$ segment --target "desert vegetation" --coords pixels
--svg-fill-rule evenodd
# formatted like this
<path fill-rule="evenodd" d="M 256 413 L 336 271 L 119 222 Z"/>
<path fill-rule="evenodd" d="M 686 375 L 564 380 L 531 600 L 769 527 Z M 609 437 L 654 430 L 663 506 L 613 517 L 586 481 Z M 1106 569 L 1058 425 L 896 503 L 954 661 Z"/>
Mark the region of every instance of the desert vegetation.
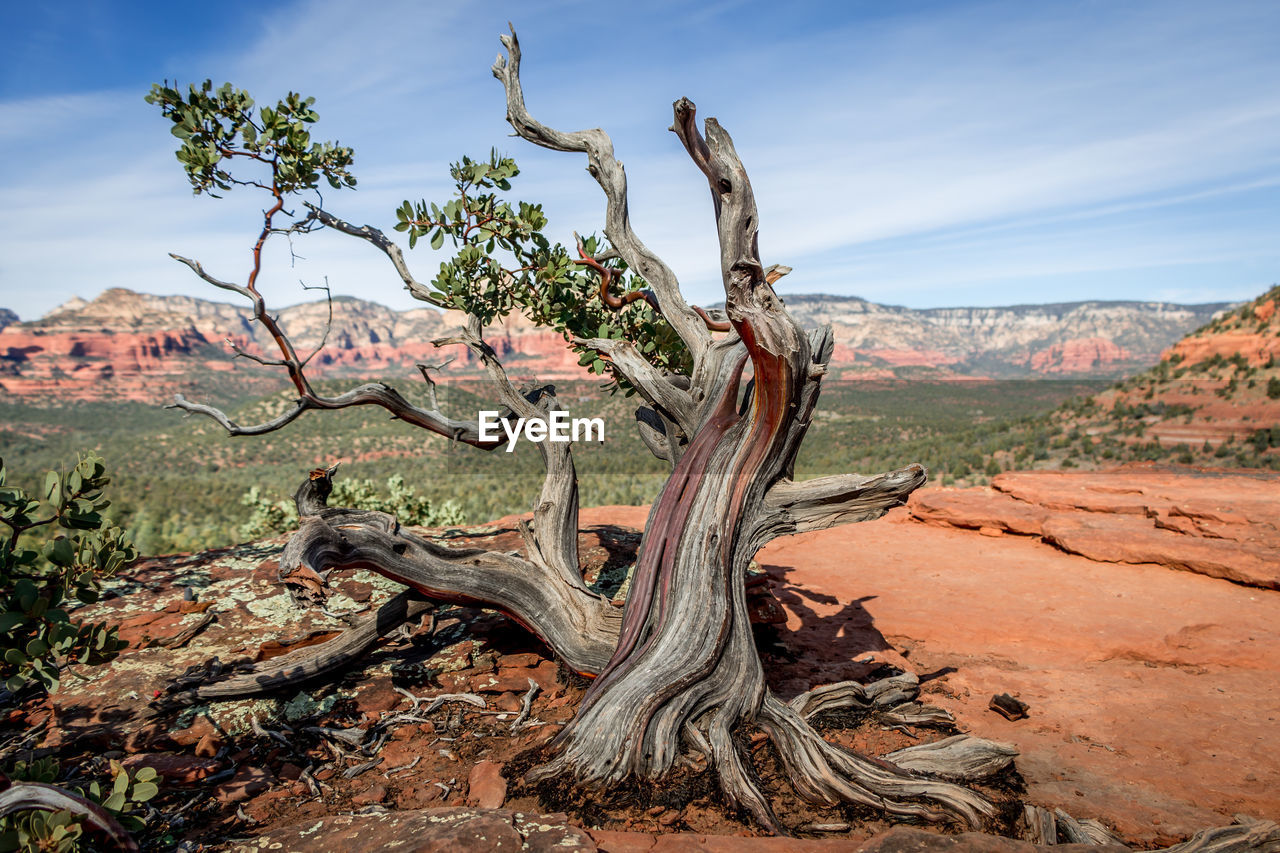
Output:
<path fill-rule="evenodd" d="M 236 422 L 220 409 L 177 396 L 174 407 L 209 418 L 234 436 L 258 436 L 284 428 L 309 411 L 377 406 L 401 421 L 484 451 L 500 445 L 440 410 L 430 364 L 420 366 L 428 401 L 417 406 L 388 384 L 366 384 L 331 395 L 319 392 L 305 370 L 317 351 L 301 354 L 271 314 L 257 284 L 267 240 L 326 227 L 364 241 L 387 257 L 414 297 L 464 314 L 464 329 L 436 345 L 465 346 L 484 364 L 507 417 L 546 418 L 557 402 L 552 387 L 516 388 L 480 332 L 495 317 L 514 310 L 561 332 L 585 364 L 637 399 L 635 423 L 645 447 L 670 470 L 651 513 L 623 611 L 584 585 L 577 549 L 579 491 L 573 450 L 567 445 L 538 444 L 545 475 L 531 521 L 521 523 L 527 555 L 450 551 L 411 534 L 386 513 L 331 507 L 332 469 L 315 470 L 295 494 L 300 524 L 281 559 L 282 578 L 305 589 L 334 569 L 365 567 L 409 586 L 412 595 L 440 602 L 482 602 L 508 613 L 547 643 L 572 670 L 597 675 L 572 718 L 528 777 L 607 787 L 632 779 L 654 782 L 670 774 L 681 755 L 693 751 L 715 769 L 722 794 L 771 832 L 782 828 L 735 738 L 742 726 L 757 726 L 770 740 L 798 794 L 824 802 L 844 800 L 919 819 L 981 825 L 995 812 L 988 800 L 965 787 L 862 758 L 829 745 L 801 716 L 807 698 L 784 703 L 767 689 L 743 597 L 746 570 L 757 549 L 778 535 L 874 518 L 901 502 L 927 478 L 918 464 L 870 477 L 842 473 L 807 481 L 795 479 L 795 459 L 809 426 L 833 345 L 829 327 L 805 335 L 771 289 L 788 268 L 763 265 L 755 242 L 759 222 L 749 181 L 728 134 L 711 118 L 699 129 L 689 100 L 675 102 L 673 129 L 710 188 L 720 241 L 726 307 L 716 315 L 684 301 L 674 273 L 641 242 L 628 221 L 626 178 L 603 131 L 559 132 L 540 123 L 527 112 L 519 79 L 520 49 L 513 33 L 493 71 L 506 90 L 508 119 L 519 135 L 544 148 L 586 154 L 590 172 L 606 195 L 606 242 L 578 239 L 575 254 L 541 234 L 547 223 L 538 206 L 501 198 L 518 171 L 510 158 L 464 159 L 451 168 L 457 195 L 443 204 L 406 201 L 396 212 L 398 230 L 439 250 L 448 239 L 455 251 L 428 285 L 416 280 L 400 248 L 374 227 L 352 225 L 314 202 L 293 215 L 294 196 L 325 181 L 334 189 L 353 185 L 351 149 L 311 140 L 312 100 L 291 93 L 274 107 L 256 108 L 248 94 L 229 86 L 155 87 L 147 100 L 159 106 L 181 143 L 177 156 L 197 193 L 251 188 L 271 196 L 247 276 L 239 283 L 214 276 L 200 261 L 174 256 L 208 284 L 245 296 L 279 352 L 236 354 L 286 373 L 296 395 L 288 408 L 258 423 Z M 237 676 L 251 691 L 319 674 L 327 659 L 324 646 L 293 672 Z M 858 703 L 863 691 L 851 687 L 846 700 L 825 696 L 824 704 Z"/>
<path fill-rule="evenodd" d="M 879 518 L 926 482 L 926 463 L 940 484 L 976 485 L 1012 468 L 1098 466 L 1122 459 L 1165 458 L 1160 440 L 1140 441 L 1155 425 L 1196 417 L 1199 407 L 1159 391 L 1183 369 L 1205 373 L 1218 400 L 1274 400 L 1274 363 L 1216 355 L 1182 369 L 1176 352 L 1139 380 L 1097 393 L 1086 383 L 1013 387 L 1010 383 L 828 383 L 831 330 L 802 331 L 772 287 L 788 268 L 762 262 L 756 237 L 760 222 L 747 173 L 727 132 L 712 118 L 699 127 L 691 101 L 675 101 L 673 131 L 710 190 L 720 245 L 725 307 L 711 310 L 687 303 L 674 273 L 639 240 L 627 216 L 626 177 L 603 130 L 564 133 L 539 123 L 526 108 L 520 81 L 520 48 L 513 32 L 494 67 L 516 135 L 544 148 L 583 155 L 606 201 L 604 236 L 553 244 L 539 206 L 507 198 L 518 167 L 498 152 L 452 165 L 455 195 L 445 202 L 405 201 L 393 214 L 408 243 L 452 250 L 430 283 L 417 279 L 405 254 L 381 230 L 344 221 L 310 191 L 354 186 L 352 150 L 312 139 L 313 100 L 292 93 L 271 107 L 230 86 L 155 87 L 148 98 L 172 124 L 180 162 L 197 194 L 261 191 L 269 201 L 243 279 L 225 279 L 197 259 L 174 257 L 207 284 L 242 296 L 276 349 L 237 348 L 238 357 L 284 376 L 288 393 L 221 406 L 178 395 L 172 406 L 195 419 L 140 432 L 141 413 L 112 406 L 94 428 L 127 441 L 148 463 L 118 515 L 149 548 L 197 547 L 211 540 L 292 533 L 279 558 L 279 579 L 297 602 L 326 603 L 334 577 L 363 570 L 399 585 L 374 611 L 278 660 L 192 665 L 154 698 L 158 710 L 284 692 L 335 678 L 387 636 L 458 606 L 492 608 L 547 645 L 567 677 L 589 678 L 558 732 L 513 762 L 529 789 L 551 798 L 702 780 L 761 831 L 783 834 L 794 829 L 775 803 L 1005 833 L 1017 823 L 1039 840 L 1112 841 L 1104 826 L 1021 803 L 1006 746 L 964 736 L 894 751 L 887 761 L 868 757 L 829 737 L 841 712 L 924 726 L 955 721 L 941 710 L 914 702 L 920 680 L 889 671 L 873 682 L 843 681 L 784 698 L 769 680 L 749 588 L 762 577 L 752 558 L 774 538 Z M 312 381 L 307 366 L 324 347 L 298 348 L 269 306 L 258 281 L 265 248 L 323 228 L 363 241 L 396 271 L 414 297 L 460 315 L 462 327 L 435 345 L 469 349 L 489 380 L 454 386 L 438 380 L 443 365 L 421 364 L 413 388 Z M 7 689 L 54 688 L 68 661 L 91 666 L 119 650 L 110 626 L 78 624 L 56 606 L 69 594 L 92 605 L 98 585 L 137 555 L 118 530 L 93 540 L 55 537 L 35 550 L 20 547 L 42 525 L 97 531 L 105 522 L 104 465 L 92 456 L 46 484 L 47 519 L 20 489 L 1 491 L 9 537 Z M 11 767 L 5 808 L 36 809 L 8 825 L 19 846 L 73 849 L 86 826 L 131 849 L 118 824 L 157 793 L 153 775 L 109 764 L 112 782 L 50 796 L 58 768 L 29 762 Z M 604 385 L 581 389 L 514 381 L 482 333 L 488 323 L 513 311 L 557 332 Z M 608 413 L 618 443 L 607 449 L 542 443 L 508 456 L 468 415 L 497 404 L 507 419 L 545 419 L 572 395 L 582 414 Z M 644 534 L 617 564 L 589 565 L 580 552 L 580 504 L 652 503 Z M 1193 451 L 1182 441 L 1174 462 L 1227 458 L 1238 465 L 1274 466 L 1280 430 L 1265 424 Z M 75 425 L 89 408 L 34 414 L 16 408 L 5 438 L 45 452 L 85 434 Z M 532 506 L 532 516 L 516 521 L 519 543 L 487 541 L 495 529 L 456 530 L 435 538 L 405 526 L 457 527 Z M 1263 830 L 1241 826 L 1191 842 L 1185 849 L 1248 849 Z M 311 726 L 306 732 L 366 752 L 371 731 Z M 250 731 L 298 753 L 293 729 L 267 730 L 254 716 Z M 423 702 L 477 704 L 467 693 L 424 698 L 406 692 L 417 715 Z M 328 714 L 298 692 L 295 723 Z M 315 457 L 354 456 L 345 481 Z M 538 686 L 531 677 L 512 734 L 526 721 Z M 290 500 L 281 495 L 281 461 L 297 465 Z M 189 525 L 156 507 L 185 504 Z M 817 404 L 822 390 L 838 404 L 826 414 Z M 1257 324 L 1257 305 L 1231 316 Z M 389 724 L 372 736 L 380 748 L 391 736 Z"/>

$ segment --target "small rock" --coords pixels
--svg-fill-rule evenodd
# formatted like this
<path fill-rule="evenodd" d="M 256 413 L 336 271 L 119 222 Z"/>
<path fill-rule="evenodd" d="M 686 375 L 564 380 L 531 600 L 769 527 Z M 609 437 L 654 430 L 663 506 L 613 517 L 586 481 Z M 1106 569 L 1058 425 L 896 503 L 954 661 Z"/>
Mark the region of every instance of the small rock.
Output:
<path fill-rule="evenodd" d="M 513 692 L 509 691 L 498 696 L 492 703 L 498 710 L 509 712 L 517 712 L 521 710 L 522 706 L 522 697 Z"/>
<path fill-rule="evenodd" d="M 265 768 L 246 766 L 240 768 L 233 778 L 216 789 L 215 798 L 223 804 L 241 802 L 266 790 L 276 780 L 270 771 Z"/>
<path fill-rule="evenodd" d="M 194 752 L 196 756 L 206 758 L 212 758 L 216 756 L 223 744 L 221 739 L 216 733 L 212 732 L 202 737 L 195 747 Z"/>
<path fill-rule="evenodd" d="M 518 653 L 499 656 L 498 665 L 502 667 L 534 667 L 540 664 L 544 660 L 541 656 L 535 653 Z"/>
<path fill-rule="evenodd" d="M 1029 706 L 1024 702 L 1006 693 L 993 696 L 988 707 L 1010 720 L 1018 720 L 1026 717 Z"/>
<path fill-rule="evenodd" d="M 214 601 L 184 601 L 179 602 L 178 608 L 178 612 L 185 614 L 194 613 L 203 613 L 213 606 Z"/>
<path fill-rule="evenodd" d="M 375 681 L 362 688 L 356 697 L 357 707 L 360 711 L 374 713 L 390 711 L 396 708 L 405 700 L 403 694 L 397 692 L 390 683 L 383 681 Z"/>
<path fill-rule="evenodd" d="M 507 783 L 501 774 L 502 765 L 491 761 L 480 761 L 474 765 L 468 778 L 468 801 L 481 808 L 499 808 L 506 799 Z"/>
<path fill-rule="evenodd" d="M 185 747 L 196 745 L 209 734 L 216 734 L 218 730 L 205 715 L 196 716 L 188 728 L 172 732 L 170 736 L 177 745 Z"/>
<path fill-rule="evenodd" d="M 193 785 L 223 769 L 221 763 L 209 758 L 167 753 L 131 755 L 123 760 L 122 765 L 132 773 L 145 767 L 151 768 L 169 784 L 177 786 Z"/>
<path fill-rule="evenodd" d="M 358 805 L 369 805 L 382 802 L 387 799 L 388 792 L 386 786 L 382 784 L 375 784 L 368 789 L 352 797 L 352 803 Z"/>

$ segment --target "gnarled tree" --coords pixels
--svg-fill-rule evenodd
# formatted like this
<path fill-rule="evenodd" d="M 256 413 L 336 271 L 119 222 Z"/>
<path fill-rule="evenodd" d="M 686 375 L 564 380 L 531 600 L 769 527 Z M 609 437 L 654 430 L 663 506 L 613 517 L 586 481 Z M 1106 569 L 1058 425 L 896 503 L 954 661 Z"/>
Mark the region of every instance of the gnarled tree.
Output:
<path fill-rule="evenodd" d="M 480 604 L 503 611 L 539 637 L 575 671 L 596 676 L 575 716 L 554 742 L 554 758 L 532 775 L 569 774 L 583 784 L 613 784 L 627 778 L 658 779 L 671 770 L 682 751 L 701 752 L 716 770 L 725 794 L 772 831 L 782 830 L 733 736 L 744 726 L 767 732 L 797 792 L 818 802 L 859 802 L 893 814 L 979 825 L 992 807 L 974 792 L 829 745 L 806 722 L 810 706 L 872 702 L 857 685 L 784 702 L 768 690 L 748 619 L 744 584 L 749 561 L 774 537 L 879 517 L 926 480 L 918 464 L 872 477 L 845 475 L 794 482 L 794 462 L 812 417 L 833 345 L 829 328 L 803 332 L 771 287 L 787 268 L 763 265 L 757 242 L 759 219 L 750 183 L 728 133 L 712 118 L 699 130 L 692 101 L 676 101 L 672 129 L 709 186 L 718 230 L 725 298 L 723 315 L 688 304 L 671 269 L 643 244 L 629 221 L 626 176 L 602 130 L 562 132 L 540 123 L 527 111 L 520 83 L 520 48 L 513 31 L 492 71 L 505 88 L 508 120 L 522 138 L 546 148 L 585 155 L 588 171 L 604 192 L 606 242 L 580 241 L 574 253 L 545 239 L 540 208 L 499 200 L 516 168 L 505 157 L 454 165 L 459 196 L 444 206 L 404 203 L 395 228 L 438 249 L 450 238 L 458 250 L 430 285 L 416 279 L 399 247 L 374 227 L 353 225 L 315 203 L 288 225 L 278 223 L 292 193 L 313 189 L 323 177 L 335 188 L 353 184 L 350 149 L 310 142 L 311 102 L 294 95 L 256 113 L 248 95 L 230 87 L 155 88 L 149 99 L 162 107 L 184 144 L 178 154 L 198 192 L 253 185 L 272 195 L 244 283 L 223 282 L 194 261 L 178 257 L 207 283 L 244 295 L 278 347 L 278 357 L 239 353 L 286 370 L 298 395 L 291 409 L 264 424 L 240 425 L 216 409 L 177 398 L 175 407 L 214 418 L 234 436 L 277 430 L 309 410 L 374 405 L 415 426 L 481 449 L 494 449 L 472 422 L 451 419 L 435 403 L 419 408 L 385 385 L 368 384 L 331 397 L 316 392 L 292 343 L 267 310 L 257 284 L 264 245 L 272 235 L 328 228 L 365 241 L 385 255 L 414 297 L 463 314 L 463 329 L 436 345 L 464 345 L 480 360 L 510 417 L 545 418 L 556 404 L 552 389 L 517 390 L 482 334 L 486 322 L 513 309 L 560 331 L 590 366 L 638 394 L 637 427 L 647 447 L 672 470 L 648 517 L 627 602 L 622 612 L 584 584 L 577 554 L 578 494 L 570 444 L 539 443 L 547 473 L 530 522 L 523 526 L 526 556 L 447 548 L 402 529 L 390 515 L 326 506 L 333 471 L 317 470 L 297 491 L 300 525 L 281 558 L 282 578 L 318 593 L 328 571 L 365 567 L 410 587 L 343 638 L 243 676 L 197 689 L 205 699 L 275 689 L 349 662 L 391 629 L 437 602 Z M 242 178 L 230 170 L 238 158 L 263 170 L 260 177 Z"/>

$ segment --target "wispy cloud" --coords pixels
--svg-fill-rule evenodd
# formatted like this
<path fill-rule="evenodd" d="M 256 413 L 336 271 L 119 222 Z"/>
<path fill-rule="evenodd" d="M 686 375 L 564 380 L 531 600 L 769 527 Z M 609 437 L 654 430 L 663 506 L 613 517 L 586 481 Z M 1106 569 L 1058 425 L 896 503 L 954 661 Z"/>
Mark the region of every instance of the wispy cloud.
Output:
<path fill-rule="evenodd" d="M 670 260 L 697 301 L 721 298 L 714 232 L 705 184 L 666 130 L 673 98 L 688 94 L 732 131 L 759 198 L 765 259 L 795 266 L 783 289 L 842 292 L 921 306 L 1195 293 L 1194 301 L 1240 298 L 1280 278 L 1280 146 L 1280 62 L 1269 37 L 1280 28 L 1280 8 L 1268 3 L 980 4 L 863 9 L 819 2 L 778 8 L 757 2 L 610 9 L 577 2 L 530 4 L 513 13 L 488 3 L 425 8 L 409 2 L 366 4 L 357 14 L 338 0 L 305 0 L 281 7 L 236 6 L 237 16 L 202 40 L 190 20 L 171 25 L 184 35 L 134 65 L 74 90 L 24 92 L 0 102 L 0 137 L 9 153 L 0 180 L 0 304 L 32 317 L 77 292 L 86 297 L 110 285 L 211 295 L 165 256 L 175 249 L 235 271 L 256 228 L 258 199 L 192 200 L 174 160 L 163 122 L 140 99 L 151 79 L 228 79 L 266 99 L 291 88 L 318 96 L 321 134 L 356 146 L 361 189 L 325 200 L 350 219 L 384 224 L 400 199 L 447 194 L 446 162 L 496 145 L 521 160 L 520 196 L 544 201 L 558 237 L 599 226 L 603 202 L 580 157 L 536 150 L 506 136 L 500 87 L 487 73 L 509 14 L 518 14 L 530 107 L 542 120 L 559 127 L 605 126 L 629 172 L 633 219 L 646 242 Z M 290 302 L 298 279 L 328 276 L 338 291 L 408 306 L 397 280 L 366 247 L 332 237 L 307 240 L 297 264 L 281 246 L 267 271 Z M 419 252 L 414 259 L 427 277 L 439 260 Z"/>

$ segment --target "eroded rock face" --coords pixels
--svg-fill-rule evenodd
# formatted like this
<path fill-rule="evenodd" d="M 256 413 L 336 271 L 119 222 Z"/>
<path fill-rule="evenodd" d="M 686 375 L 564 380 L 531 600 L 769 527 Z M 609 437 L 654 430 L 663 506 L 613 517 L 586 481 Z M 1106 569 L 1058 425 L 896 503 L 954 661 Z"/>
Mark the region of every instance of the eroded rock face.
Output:
<path fill-rule="evenodd" d="M 1039 508 L 999 491 L 967 490 L 939 490 L 920 494 L 920 504 L 892 511 L 886 519 L 777 540 L 758 555 L 790 616 L 780 641 L 822 680 L 832 680 L 844 661 L 898 660 L 921 676 L 929 702 L 951 711 L 971 735 L 1014 745 L 1030 803 L 1100 820 L 1137 847 L 1170 845 L 1205 827 L 1228 824 L 1237 812 L 1263 819 L 1280 814 L 1280 768 L 1273 745 L 1280 717 L 1280 592 L 1148 563 L 1104 563 L 1062 550 L 1034 535 L 1012 535 L 999 525 L 1036 527 Z M 1054 502 L 1063 506 L 1104 499 L 1112 512 L 1080 513 L 1150 524 L 1142 508 L 1145 497 L 1128 486 L 1080 498 L 1083 481 L 1067 475 Z M 1029 705 L 1027 718 L 1011 721 L 988 708 L 992 695 L 1008 693 Z M 1179 480 L 1175 469 L 1162 488 L 1185 487 L 1189 495 L 1207 491 L 1194 475 Z M 912 518 L 927 506 L 947 509 L 951 520 Z M 1031 508 L 1016 518 L 1006 510 L 1009 505 Z"/>
<path fill-rule="evenodd" d="M 247 307 L 179 296 L 154 296 L 115 287 L 92 301 L 73 299 L 34 323 L 0 322 L 0 388 L 15 397 L 32 399 L 168 401 L 174 393 L 197 391 L 238 367 L 231 359 L 233 346 L 251 353 L 276 357 L 274 343 L 261 327 L 250 321 Z M 428 308 L 400 312 L 361 299 L 335 298 L 331 306 L 321 301 L 279 309 L 277 317 L 302 356 L 325 343 L 309 366 L 311 376 L 376 377 L 414 369 L 415 364 L 441 362 L 443 353 L 430 342 L 448 334 L 454 327 L 442 312 Z M 560 336 L 516 316 L 487 329 L 487 339 L 515 374 L 533 363 L 544 378 L 583 378 L 585 373 Z M 237 371 L 236 378 L 266 393 L 278 387 L 281 379 L 260 371 Z M 467 349 L 454 346 L 444 355 L 455 357 L 450 370 L 474 373 L 481 368 Z"/>
<path fill-rule="evenodd" d="M 1237 312 L 1221 320 L 1217 328 L 1211 326 L 1198 330 L 1179 341 L 1163 354 L 1161 358 L 1177 357 L 1181 363 L 1194 364 L 1219 356 L 1223 358 L 1243 357 L 1250 366 L 1260 366 L 1275 358 L 1280 358 L 1280 338 L 1275 333 L 1280 326 L 1276 316 L 1277 306 L 1280 302 L 1280 291 L 1273 291 L 1254 301 L 1247 312 Z"/>
<path fill-rule="evenodd" d="M 1230 465 L 1260 467 L 1258 458 L 1280 454 L 1280 316 L 1280 286 L 1256 298 L 1221 314 L 1168 348 L 1153 367 L 1130 377 L 1077 406 L 1064 406 L 1055 416 L 1064 433 L 1079 432 L 1095 444 L 1109 442 L 1131 445 L 1158 443 L 1161 449 L 1184 448 L 1188 455 L 1198 450 Z"/>
<path fill-rule="evenodd" d="M 1031 355 L 1029 363 L 1032 370 L 1042 374 L 1088 374 L 1106 370 L 1117 364 L 1124 365 L 1134 362 L 1134 355 L 1107 338 L 1091 337 L 1083 339 L 1073 339 L 1052 345 Z"/>
<path fill-rule="evenodd" d="M 1095 472 L 1007 472 L 994 477 L 990 488 L 917 491 L 909 503 L 912 515 L 921 521 L 963 528 L 1037 536 L 1065 551 L 1104 563 L 1151 563 L 1269 589 L 1280 589 L 1280 473 L 1223 471 L 1163 467 L 1147 464 Z"/>
<path fill-rule="evenodd" d="M 804 326 L 832 323 L 836 345 L 831 366 L 849 378 L 891 378 L 904 371 L 943 376 L 1109 376 L 1153 363 L 1158 353 L 1225 305 L 1176 306 L 1159 303 L 1077 303 L 1068 305 L 916 310 L 879 305 L 852 298 L 788 295 L 787 304 Z M 169 400 L 174 392 L 207 388 L 235 368 L 229 345 L 274 357 L 276 347 L 263 329 L 250 321 L 248 307 L 182 296 L 156 296 L 114 287 L 91 301 L 74 298 L 37 321 L 19 323 L 11 311 L 0 317 L 0 387 L 12 396 L 25 398 Z M 451 334 L 456 319 L 429 307 L 400 312 L 363 300 L 341 297 L 282 308 L 274 312 L 302 355 L 326 342 L 309 367 L 313 376 L 383 377 L 453 357 L 448 376 L 475 374 L 481 367 L 464 347 L 435 348 L 430 341 Z M 582 379 L 587 375 L 562 337 L 516 314 L 487 328 L 485 336 L 511 372 L 535 374 L 543 379 Z M 259 384 L 264 394 L 280 385 L 262 372 L 236 371 L 236 381 Z"/>

